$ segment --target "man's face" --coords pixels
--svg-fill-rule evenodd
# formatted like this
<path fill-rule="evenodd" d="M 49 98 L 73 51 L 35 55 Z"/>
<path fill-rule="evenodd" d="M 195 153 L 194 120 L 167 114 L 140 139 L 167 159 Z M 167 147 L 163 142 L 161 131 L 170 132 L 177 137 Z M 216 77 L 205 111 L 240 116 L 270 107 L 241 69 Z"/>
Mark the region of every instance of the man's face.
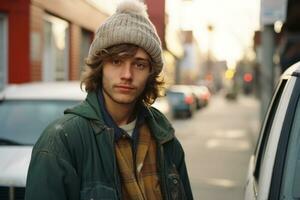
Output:
<path fill-rule="evenodd" d="M 151 70 L 150 63 L 150 59 L 147 53 L 143 49 L 139 48 L 137 52 L 133 57 L 127 58 L 115 57 L 103 63 L 103 78 L 102 83 L 105 100 L 120 104 L 125 104 L 135 105 L 136 101 L 143 91 Z"/>

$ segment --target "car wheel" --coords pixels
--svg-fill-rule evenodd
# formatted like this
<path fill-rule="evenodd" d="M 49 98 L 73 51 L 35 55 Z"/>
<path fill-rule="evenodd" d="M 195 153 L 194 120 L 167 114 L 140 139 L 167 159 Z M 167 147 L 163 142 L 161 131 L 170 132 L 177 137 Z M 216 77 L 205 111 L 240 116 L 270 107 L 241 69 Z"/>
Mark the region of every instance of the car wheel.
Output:
<path fill-rule="evenodd" d="M 187 113 L 186 117 L 187 115 L 187 118 L 191 118 L 193 114 L 192 111 L 188 110 Z"/>

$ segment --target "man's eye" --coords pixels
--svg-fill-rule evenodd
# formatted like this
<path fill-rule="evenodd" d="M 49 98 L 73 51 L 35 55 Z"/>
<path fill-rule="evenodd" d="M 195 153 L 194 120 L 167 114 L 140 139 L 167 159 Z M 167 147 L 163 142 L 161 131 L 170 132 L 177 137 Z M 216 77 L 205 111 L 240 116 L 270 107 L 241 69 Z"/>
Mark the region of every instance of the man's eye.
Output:
<path fill-rule="evenodd" d="M 143 69 L 145 68 L 145 65 L 140 63 L 137 63 L 136 66 L 137 68 L 142 70 Z"/>
<path fill-rule="evenodd" d="M 120 65 L 121 64 L 121 60 L 119 59 L 114 59 L 113 61 L 112 59 L 112 64 L 115 65 Z"/>
<path fill-rule="evenodd" d="M 135 67 L 140 70 L 143 70 L 147 68 L 149 66 L 147 64 L 143 63 L 135 63 Z"/>

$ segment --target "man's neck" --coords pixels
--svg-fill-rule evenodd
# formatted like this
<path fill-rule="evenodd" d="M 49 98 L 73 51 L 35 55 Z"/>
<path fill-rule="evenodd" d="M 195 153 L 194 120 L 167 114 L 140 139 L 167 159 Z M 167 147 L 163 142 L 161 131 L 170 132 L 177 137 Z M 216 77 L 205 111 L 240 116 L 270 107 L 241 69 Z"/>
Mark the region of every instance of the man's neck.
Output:
<path fill-rule="evenodd" d="M 103 91 L 103 95 L 105 102 L 105 106 L 108 112 L 111 116 L 112 118 L 118 126 L 122 125 L 127 124 L 132 121 L 136 118 L 134 110 L 135 106 L 135 104 L 121 104 L 114 101 L 104 92 Z"/>

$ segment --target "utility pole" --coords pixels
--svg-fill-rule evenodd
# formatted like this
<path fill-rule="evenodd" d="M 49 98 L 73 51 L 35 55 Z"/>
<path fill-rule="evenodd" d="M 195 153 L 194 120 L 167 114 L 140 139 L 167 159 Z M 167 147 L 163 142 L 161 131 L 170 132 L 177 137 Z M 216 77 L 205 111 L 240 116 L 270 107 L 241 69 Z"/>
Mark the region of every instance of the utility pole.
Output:
<path fill-rule="evenodd" d="M 262 33 L 261 34 L 261 38 L 262 50 L 259 61 L 260 65 L 260 73 L 261 71 L 259 83 L 261 88 L 261 95 L 260 93 L 261 101 L 261 120 L 264 117 L 271 99 L 274 90 L 274 86 L 275 66 L 273 60 L 273 58 L 276 46 L 275 45 L 275 40 L 274 23 L 278 21 L 282 22 L 285 21 L 287 9 L 287 0 L 261 0 L 261 13 L 260 13 Z"/>
<path fill-rule="evenodd" d="M 260 72 L 261 72 L 259 83 L 260 83 L 261 90 L 260 98 L 261 96 L 261 118 L 263 118 L 266 112 L 273 93 L 274 87 L 274 66 L 273 57 L 275 49 L 274 38 L 274 32 L 273 25 L 265 25 L 263 28 L 261 38 L 262 36 L 262 52 L 261 59 L 262 57 L 261 64 L 261 68 Z"/>
<path fill-rule="evenodd" d="M 212 73 L 213 75 L 212 58 L 211 56 L 212 52 L 212 34 L 214 30 L 214 29 L 213 25 L 209 24 L 208 24 L 207 28 L 208 34 L 208 39 L 207 56 L 207 61 L 206 66 L 207 64 L 206 68 L 205 79 L 210 82 L 213 81 L 213 77 Z"/>

